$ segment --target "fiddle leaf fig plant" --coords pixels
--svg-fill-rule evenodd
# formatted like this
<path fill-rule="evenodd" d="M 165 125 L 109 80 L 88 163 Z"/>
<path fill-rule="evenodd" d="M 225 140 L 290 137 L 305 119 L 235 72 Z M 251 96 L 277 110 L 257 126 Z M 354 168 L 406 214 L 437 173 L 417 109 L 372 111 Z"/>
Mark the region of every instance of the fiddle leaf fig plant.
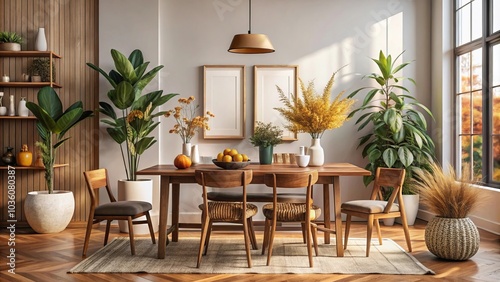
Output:
<path fill-rule="evenodd" d="M 36 127 L 41 140 L 35 143 L 40 149 L 45 170 L 45 178 L 46 184 L 49 194 L 52 194 L 54 189 L 53 184 L 53 173 L 57 149 L 65 142 L 69 139 L 69 137 L 63 138 L 70 129 L 83 120 L 91 116 L 93 112 L 89 110 L 83 110 L 83 105 L 81 101 L 77 101 L 65 110 L 63 110 L 62 103 L 58 95 L 52 87 L 47 86 L 40 89 L 37 95 L 38 104 L 31 102 L 27 102 L 26 106 L 33 114 L 37 119 Z"/>
<path fill-rule="evenodd" d="M 362 156 L 368 159 L 367 170 L 371 171 L 373 175 L 364 177 L 364 184 L 367 185 L 373 181 L 377 167 L 402 168 L 406 169 L 406 179 L 403 188 L 403 194 L 412 194 L 408 180 L 413 178 L 413 172 L 415 168 L 430 169 L 430 165 L 433 161 L 435 146 L 431 138 L 427 133 L 427 124 L 424 113 L 433 118 L 431 111 L 424 105 L 418 102 L 416 98 L 410 95 L 410 91 L 401 84 L 405 79 L 415 84 L 415 81 L 411 78 L 399 76 L 400 71 L 411 63 L 405 62 L 401 64 L 395 64 L 402 53 L 393 60 L 391 55 L 386 56 L 381 50 L 378 59 L 372 59 L 376 64 L 380 72 L 370 74 L 365 77 L 375 82 L 375 86 L 369 86 L 360 88 L 351 93 L 348 97 L 351 98 L 362 93 L 366 92 L 361 106 L 350 113 L 349 118 L 358 113 L 363 114 L 355 121 L 359 131 L 363 131 L 369 124 L 374 128 L 360 138 L 358 147 L 363 147 Z"/>

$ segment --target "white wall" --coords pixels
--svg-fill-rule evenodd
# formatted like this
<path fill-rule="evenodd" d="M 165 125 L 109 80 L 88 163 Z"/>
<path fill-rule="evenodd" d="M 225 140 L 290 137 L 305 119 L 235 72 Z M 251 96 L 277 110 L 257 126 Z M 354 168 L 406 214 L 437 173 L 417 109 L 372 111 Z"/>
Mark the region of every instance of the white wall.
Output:
<path fill-rule="evenodd" d="M 247 65 L 247 114 L 246 132 L 248 137 L 253 131 L 253 65 L 267 65 L 280 64 L 299 65 L 299 75 L 305 82 L 314 79 L 317 89 L 320 93 L 334 70 L 347 65 L 338 75 L 333 90 L 335 94 L 343 90 L 351 91 L 367 84 L 360 76 L 377 70 L 369 58 L 377 56 L 380 49 L 395 55 L 404 50 L 403 61 L 415 61 L 405 69 L 404 75 L 415 79 L 418 86 L 406 85 L 421 102 L 429 106 L 435 105 L 438 124 L 433 126 L 433 132 L 437 137 L 443 128 L 448 128 L 439 116 L 448 106 L 448 102 L 436 100 L 436 95 L 441 95 L 441 85 L 434 83 L 431 89 L 431 80 L 436 74 L 431 66 L 431 10 L 431 1 L 413 0 L 335 0 L 253 0 L 252 5 L 252 33 L 267 33 L 276 50 L 275 54 L 243 55 L 228 53 L 227 49 L 234 34 L 248 32 L 248 2 L 243 0 L 155 0 L 141 1 L 101 0 L 100 5 L 100 46 L 101 62 L 111 63 L 107 55 L 112 47 L 128 50 L 141 48 L 150 61 L 166 65 L 159 78 L 159 87 L 167 93 L 180 93 L 182 97 L 194 95 L 199 103 L 203 104 L 203 76 L 201 65 L 228 64 Z M 349 162 L 361 166 L 366 164 L 357 148 L 357 138 L 363 135 L 356 131 L 353 119 L 340 128 L 326 133 L 321 140 L 327 162 Z M 171 163 L 175 156 L 181 152 L 181 138 L 168 132 L 174 122 L 163 118 L 159 133 L 160 145 L 146 162 L 144 157 L 142 166 L 157 163 Z M 198 135 L 191 141 L 199 146 L 201 155 L 214 155 L 228 146 L 247 153 L 253 159 L 258 159 L 258 151 L 247 140 L 204 140 Z M 199 221 L 197 205 L 201 201 L 199 188 L 192 185 L 183 189 L 181 211 L 182 220 Z M 359 177 L 345 177 L 341 179 L 343 200 L 369 196 Z M 101 164 L 119 171 L 118 161 L 108 149 L 113 145 L 107 137 L 103 136 L 101 147 Z M 278 152 L 295 152 L 300 145 L 308 146 L 311 138 L 306 134 L 299 134 L 299 141 L 278 145 L 274 150 Z M 172 108 L 177 102 L 169 101 L 165 108 Z M 439 145 L 440 160 L 446 154 Z M 224 118 L 224 113 L 215 113 L 218 118 Z M 101 88 L 101 97 L 105 97 L 105 88 Z M 449 142 L 449 138 L 443 138 L 438 142 Z M 444 72 L 438 75 L 448 75 Z"/>

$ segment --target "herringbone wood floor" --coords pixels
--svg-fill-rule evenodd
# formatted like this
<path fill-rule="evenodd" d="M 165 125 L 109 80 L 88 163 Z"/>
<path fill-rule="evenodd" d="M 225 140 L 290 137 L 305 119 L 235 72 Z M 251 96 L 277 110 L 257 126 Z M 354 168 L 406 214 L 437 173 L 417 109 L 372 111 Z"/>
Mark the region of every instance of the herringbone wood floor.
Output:
<path fill-rule="evenodd" d="M 282 281 L 419 281 L 432 281 L 436 279 L 447 281 L 500 281 L 500 236 L 481 231 L 481 243 L 479 252 L 470 260 L 461 262 L 453 262 L 440 260 L 435 257 L 427 250 L 424 240 L 425 221 L 417 221 L 416 226 L 410 227 L 413 247 L 413 255 L 426 266 L 435 271 L 436 275 L 415 276 L 409 275 L 404 276 L 378 275 L 262 275 L 255 274 L 233 275 L 154 274 L 67 274 L 66 272 L 82 260 L 81 255 L 85 228 L 71 227 L 58 234 L 35 234 L 29 229 L 17 229 L 15 235 L 16 275 L 8 274 L 7 257 L 9 235 L 5 233 L 6 229 L 2 228 L 1 238 L 0 281 L 148 281 L 263 281 L 267 282 Z M 397 224 L 391 227 L 382 226 L 383 237 L 390 238 L 406 249 L 402 228 Z M 104 235 L 104 228 L 94 229 L 89 249 L 89 255 L 101 248 Z M 356 222 L 351 231 L 351 237 L 365 237 L 365 225 Z M 278 236 L 301 236 L 299 232 L 278 232 Z M 218 232 L 213 236 L 242 236 L 238 233 Z M 115 236 L 127 236 L 119 233 L 116 226 L 110 235 L 110 240 Z M 181 235 L 197 236 L 198 232 L 191 231 L 183 231 Z M 260 243 L 262 239 L 259 233 L 258 238 Z M 192 257 L 195 265 L 196 258 Z"/>

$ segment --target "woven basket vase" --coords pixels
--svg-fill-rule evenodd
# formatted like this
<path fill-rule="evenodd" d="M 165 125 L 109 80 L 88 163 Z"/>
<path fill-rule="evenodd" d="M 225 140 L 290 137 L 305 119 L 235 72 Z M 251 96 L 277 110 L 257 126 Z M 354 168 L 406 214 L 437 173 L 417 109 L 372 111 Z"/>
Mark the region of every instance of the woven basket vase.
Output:
<path fill-rule="evenodd" d="M 466 260 L 476 254 L 479 248 L 480 236 L 477 228 L 470 218 L 452 218 L 434 217 L 427 225 L 425 231 L 425 240 L 428 250 L 435 255 L 440 258 L 451 260 Z"/>

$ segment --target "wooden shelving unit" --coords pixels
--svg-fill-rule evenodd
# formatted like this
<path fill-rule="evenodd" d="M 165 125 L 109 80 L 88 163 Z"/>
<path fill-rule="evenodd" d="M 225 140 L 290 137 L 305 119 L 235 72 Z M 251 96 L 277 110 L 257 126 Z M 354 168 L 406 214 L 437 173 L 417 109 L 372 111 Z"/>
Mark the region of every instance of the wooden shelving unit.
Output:
<path fill-rule="evenodd" d="M 0 119 L 15 120 L 36 120 L 36 117 L 34 116 L 0 116 Z"/>
<path fill-rule="evenodd" d="M 43 170 L 46 168 L 42 167 L 36 167 L 32 166 L 28 167 L 16 166 L 12 166 L 16 169 L 14 170 Z M 60 168 L 65 167 L 70 165 L 68 164 L 55 164 L 54 166 L 55 170 L 56 168 Z M 0 170 L 7 170 L 8 168 L 8 166 L 0 166 Z"/>
<path fill-rule="evenodd" d="M 61 56 L 51 51 L 0 51 L 0 57 L 11 57 L 20 58 L 33 57 L 31 58 L 40 57 L 44 57 L 49 58 L 51 71 L 53 67 L 53 59 L 60 59 Z M 17 88 L 21 87 L 30 88 L 40 88 L 46 86 L 50 86 L 56 88 L 61 88 L 62 86 L 52 81 L 52 70 L 50 73 L 50 82 L 0 82 L 0 87 L 12 87 Z"/>

